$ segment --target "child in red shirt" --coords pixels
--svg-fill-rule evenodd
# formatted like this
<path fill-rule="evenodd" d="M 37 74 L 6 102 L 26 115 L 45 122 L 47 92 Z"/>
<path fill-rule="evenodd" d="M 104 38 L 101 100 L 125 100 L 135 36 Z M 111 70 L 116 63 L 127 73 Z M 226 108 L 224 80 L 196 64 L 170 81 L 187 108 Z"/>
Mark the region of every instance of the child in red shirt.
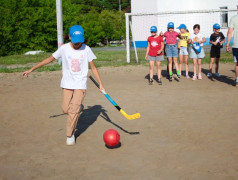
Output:
<path fill-rule="evenodd" d="M 177 38 L 181 39 L 181 35 L 175 31 L 174 30 L 174 24 L 173 22 L 169 22 L 168 25 L 168 31 L 167 31 L 162 35 L 165 37 L 166 47 L 166 55 L 168 60 L 169 68 L 169 80 L 172 81 L 173 77 L 172 66 L 173 62 L 174 62 L 176 69 L 177 73 L 177 77 L 180 78 L 180 74 L 178 66 L 177 57 L 178 57 L 178 53 Z"/>
<path fill-rule="evenodd" d="M 149 67 L 150 65 L 149 72 L 150 76 L 149 83 L 151 86 L 153 83 L 153 76 L 154 62 L 156 62 L 157 72 L 158 78 L 158 82 L 161 86 L 162 85 L 161 76 L 161 61 L 163 61 L 164 60 L 163 53 L 162 54 L 164 47 L 163 39 L 162 37 L 157 35 L 157 28 L 156 26 L 152 26 L 150 29 L 151 33 L 151 37 L 150 35 L 147 40 L 148 42 L 148 44 L 145 59 L 148 60 L 149 60 Z"/>

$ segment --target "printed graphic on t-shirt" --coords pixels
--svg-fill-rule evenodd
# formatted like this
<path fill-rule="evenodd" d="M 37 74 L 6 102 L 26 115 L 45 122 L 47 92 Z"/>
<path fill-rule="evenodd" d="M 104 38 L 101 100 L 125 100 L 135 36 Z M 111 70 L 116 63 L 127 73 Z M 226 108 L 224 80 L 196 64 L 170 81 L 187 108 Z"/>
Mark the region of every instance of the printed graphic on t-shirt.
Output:
<path fill-rule="evenodd" d="M 79 72 L 81 70 L 80 66 L 79 59 L 76 59 L 72 58 L 71 61 L 71 70 L 74 72 Z"/>
<path fill-rule="evenodd" d="M 216 42 L 221 42 L 221 37 L 217 37 L 216 40 Z"/>
<path fill-rule="evenodd" d="M 189 36 L 182 36 L 183 41 L 184 40 L 188 40 Z"/>
<path fill-rule="evenodd" d="M 151 44 L 154 48 L 155 47 L 159 45 L 156 41 L 152 41 Z"/>
<path fill-rule="evenodd" d="M 193 42 L 198 42 L 199 40 L 198 36 L 197 38 L 196 36 L 193 40 Z"/>

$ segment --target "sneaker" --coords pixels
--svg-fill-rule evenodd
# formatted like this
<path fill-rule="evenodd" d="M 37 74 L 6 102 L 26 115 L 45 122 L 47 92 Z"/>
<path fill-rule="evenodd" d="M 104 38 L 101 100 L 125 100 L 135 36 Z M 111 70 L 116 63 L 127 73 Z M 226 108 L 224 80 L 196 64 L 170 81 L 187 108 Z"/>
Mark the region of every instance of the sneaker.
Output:
<path fill-rule="evenodd" d="M 200 75 L 198 75 L 198 80 L 202 80 L 202 76 Z"/>
<path fill-rule="evenodd" d="M 71 137 L 67 137 L 66 140 L 66 145 L 74 145 L 75 143 L 75 136 L 73 134 Z"/>
<path fill-rule="evenodd" d="M 176 76 L 180 79 L 181 76 L 179 75 Z"/>
<path fill-rule="evenodd" d="M 159 85 L 162 85 L 162 83 L 161 79 L 157 79 L 159 80 L 157 81 Z"/>
<path fill-rule="evenodd" d="M 170 76 L 169 79 L 170 83 L 173 79 L 173 76 Z"/>
<path fill-rule="evenodd" d="M 197 80 L 197 78 L 195 74 L 192 79 L 193 80 Z"/>
<path fill-rule="evenodd" d="M 149 85 L 152 85 L 153 83 L 153 79 L 150 79 L 149 81 Z"/>
<path fill-rule="evenodd" d="M 187 74 L 186 77 L 188 79 L 191 77 Z"/>
<path fill-rule="evenodd" d="M 207 75 L 208 78 L 212 77 L 212 75 L 213 74 L 209 73 Z"/>
<path fill-rule="evenodd" d="M 218 77 L 222 76 L 218 73 L 215 73 L 216 78 L 217 77 Z"/>

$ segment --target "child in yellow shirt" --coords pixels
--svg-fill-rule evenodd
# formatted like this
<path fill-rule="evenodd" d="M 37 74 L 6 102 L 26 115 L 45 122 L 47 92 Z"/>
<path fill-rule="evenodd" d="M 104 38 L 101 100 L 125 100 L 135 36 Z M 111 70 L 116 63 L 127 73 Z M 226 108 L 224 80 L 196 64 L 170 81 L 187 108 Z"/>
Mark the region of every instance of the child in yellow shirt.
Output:
<path fill-rule="evenodd" d="M 180 75 L 181 75 L 183 60 L 184 58 L 185 65 L 186 77 L 189 78 L 190 78 L 188 72 L 188 56 L 189 52 L 188 47 L 188 42 L 187 42 L 189 38 L 190 34 L 185 24 L 181 24 L 177 29 L 181 30 L 180 31 L 180 32 L 182 39 L 179 39 L 178 47 L 180 50 L 179 54 L 179 58 L 180 62 L 179 63 L 179 67 Z"/>

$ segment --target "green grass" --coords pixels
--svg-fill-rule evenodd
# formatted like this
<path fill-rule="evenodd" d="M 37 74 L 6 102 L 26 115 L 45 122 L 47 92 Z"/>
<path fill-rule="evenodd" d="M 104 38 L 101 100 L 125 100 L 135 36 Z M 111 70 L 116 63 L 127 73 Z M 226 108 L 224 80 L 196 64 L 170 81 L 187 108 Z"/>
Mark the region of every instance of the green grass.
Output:
<path fill-rule="evenodd" d="M 52 54 L 50 53 L 40 53 L 42 54 L 34 55 L 15 55 L 0 57 L 0 65 L 5 65 L 20 64 L 35 63 L 39 62 L 44 59 L 50 56 Z"/>
<path fill-rule="evenodd" d="M 141 50 L 138 50 L 138 53 L 139 63 L 136 62 L 134 52 L 131 52 L 131 63 L 128 64 L 126 61 L 126 51 L 124 50 L 99 50 L 95 49 L 94 52 L 97 58 L 94 62 L 97 67 L 101 67 L 110 66 L 114 67 L 130 65 L 148 65 L 148 61 L 144 60 L 145 54 L 145 49 Z M 42 53 L 38 55 L 14 55 L 10 56 L 0 57 L 0 73 L 4 73 L 23 72 L 27 70 L 44 59 L 52 55 L 50 54 L 52 53 Z M 56 71 L 61 70 L 61 66 L 57 64 L 56 60 L 55 62 L 48 65 L 35 70 L 40 72 L 43 71 Z M 221 53 L 221 56 L 220 63 L 233 63 L 233 58 L 232 53 Z M 209 53 L 206 53 L 206 57 L 202 60 L 202 63 L 205 64 L 210 63 Z M 167 61 L 163 61 L 161 65 L 167 65 Z M 191 64 L 193 60 L 189 59 L 189 63 Z"/>

